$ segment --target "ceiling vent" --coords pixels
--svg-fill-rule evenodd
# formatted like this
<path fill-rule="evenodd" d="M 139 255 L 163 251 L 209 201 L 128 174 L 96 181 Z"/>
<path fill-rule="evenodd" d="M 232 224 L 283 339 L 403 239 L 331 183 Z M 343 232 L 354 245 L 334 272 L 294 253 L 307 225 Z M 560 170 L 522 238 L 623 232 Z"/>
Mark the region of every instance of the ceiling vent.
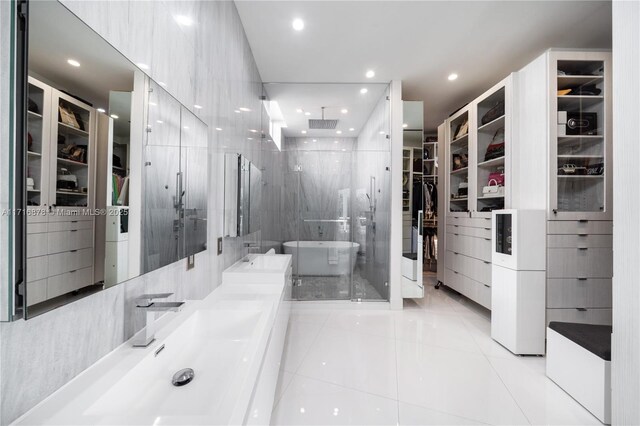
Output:
<path fill-rule="evenodd" d="M 308 121 L 309 125 L 309 129 L 327 130 L 331 130 L 336 128 L 338 123 L 338 119 L 324 119 L 324 113 L 325 107 L 322 107 L 322 119 L 309 119 Z"/>

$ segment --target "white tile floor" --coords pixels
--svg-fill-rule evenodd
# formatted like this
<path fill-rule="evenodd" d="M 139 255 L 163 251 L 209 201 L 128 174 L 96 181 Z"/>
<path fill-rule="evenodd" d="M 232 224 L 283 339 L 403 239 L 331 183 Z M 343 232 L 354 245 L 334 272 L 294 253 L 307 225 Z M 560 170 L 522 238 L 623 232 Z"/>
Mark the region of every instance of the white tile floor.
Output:
<path fill-rule="evenodd" d="M 462 297 L 446 289 L 435 290 L 428 284 L 426 297 L 416 302 L 408 301 L 403 311 L 389 311 L 373 304 L 333 304 L 297 303 L 292 313 L 272 419 L 273 425 L 350 425 L 531 424 L 601 424 L 596 419 L 545 376 L 545 358 L 514 356 L 491 339 L 488 312 Z"/>

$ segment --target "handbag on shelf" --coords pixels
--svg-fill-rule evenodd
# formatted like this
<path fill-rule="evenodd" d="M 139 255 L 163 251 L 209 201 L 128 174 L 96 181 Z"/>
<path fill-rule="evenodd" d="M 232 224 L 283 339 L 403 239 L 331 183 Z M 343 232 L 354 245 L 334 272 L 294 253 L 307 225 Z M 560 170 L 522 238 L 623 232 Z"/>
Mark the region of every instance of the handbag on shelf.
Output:
<path fill-rule="evenodd" d="M 483 187 L 483 195 L 492 196 L 499 196 L 504 195 L 504 187 L 503 185 L 499 185 L 498 182 L 494 179 L 490 179 L 487 185 Z"/>
<path fill-rule="evenodd" d="M 464 136 L 468 133 L 468 119 L 465 118 L 463 122 L 459 124 L 455 132 L 454 140 L 460 138 Z"/>
<path fill-rule="evenodd" d="M 558 168 L 558 175 L 585 175 L 587 172 L 587 168 L 583 166 L 578 166 L 574 164 L 567 163 L 562 165 Z"/>
<path fill-rule="evenodd" d="M 60 105 L 59 108 L 59 121 L 62 123 L 80 130 L 80 127 L 76 116 L 70 109 Z"/>
<path fill-rule="evenodd" d="M 468 158 L 467 154 L 461 153 L 459 154 L 453 154 L 452 159 L 452 169 L 453 171 L 468 167 Z"/>
<path fill-rule="evenodd" d="M 505 180 L 504 171 L 497 171 L 489 173 L 488 180 L 488 185 L 491 186 L 491 182 L 495 182 L 494 185 L 503 186 L 504 186 Z"/>
<path fill-rule="evenodd" d="M 603 175 L 604 173 L 604 164 L 603 162 L 599 162 L 594 164 L 589 164 L 586 168 L 586 175 L 595 176 Z"/>
<path fill-rule="evenodd" d="M 495 133 L 491 142 L 487 148 L 484 159 L 484 161 L 488 161 L 496 158 L 503 157 L 505 154 L 504 128 L 505 127 L 500 127 Z"/>
<path fill-rule="evenodd" d="M 505 114 L 505 105 L 504 100 L 498 100 L 495 105 L 484 114 L 481 120 L 481 124 L 483 125 L 493 121 Z"/>
<path fill-rule="evenodd" d="M 466 182 L 462 182 L 458 185 L 458 189 L 457 196 L 459 198 L 467 197 L 468 195 L 468 183 Z"/>

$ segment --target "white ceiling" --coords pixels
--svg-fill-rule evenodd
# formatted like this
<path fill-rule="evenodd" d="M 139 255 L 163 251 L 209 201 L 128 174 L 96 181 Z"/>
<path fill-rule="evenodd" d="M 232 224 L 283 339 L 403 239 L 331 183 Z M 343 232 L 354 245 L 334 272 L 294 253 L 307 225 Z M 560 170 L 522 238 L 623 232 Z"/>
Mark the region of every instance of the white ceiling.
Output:
<path fill-rule="evenodd" d="M 136 67 L 114 48 L 57 1 L 31 1 L 30 6 L 29 37 L 29 71 L 60 90 L 64 90 L 87 101 L 97 108 L 109 108 L 109 90 L 133 91 L 133 78 Z M 82 66 L 75 68 L 66 63 L 69 58 L 79 61 Z"/>
<path fill-rule="evenodd" d="M 372 81 L 385 82 L 398 79 L 403 81 L 403 99 L 408 100 L 424 100 L 425 129 L 433 129 L 453 111 L 522 66 L 550 47 L 587 48 L 611 48 L 611 1 L 273 1 L 235 0 L 263 82 L 363 82 L 365 70 L 372 69 L 377 73 Z M 294 17 L 305 20 L 305 29 L 297 33 L 290 25 Z M 458 81 L 448 82 L 447 76 L 454 71 L 459 75 Z"/>
<path fill-rule="evenodd" d="M 364 83 L 366 84 L 266 84 L 265 89 L 270 101 L 277 101 L 287 127 L 282 131 L 286 137 L 356 137 L 371 114 L 377 103 L 385 93 L 389 84 Z M 338 124 L 335 130 L 309 130 L 308 119 L 322 119 L 322 106 L 325 106 L 325 119 L 338 119 Z M 361 95 L 360 91 L 363 88 L 367 88 L 367 93 Z M 348 113 L 342 114 L 341 109 L 347 109 Z M 302 109 L 302 113 L 298 113 L 296 109 Z M 308 132 L 302 135 L 302 129 Z M 312 114 L 308 116 L 303 113 L 307 112 Z M 338 129 L 342 134 L 337 134 Z M 348 131 L 351 127 L 354 131 Z"/>

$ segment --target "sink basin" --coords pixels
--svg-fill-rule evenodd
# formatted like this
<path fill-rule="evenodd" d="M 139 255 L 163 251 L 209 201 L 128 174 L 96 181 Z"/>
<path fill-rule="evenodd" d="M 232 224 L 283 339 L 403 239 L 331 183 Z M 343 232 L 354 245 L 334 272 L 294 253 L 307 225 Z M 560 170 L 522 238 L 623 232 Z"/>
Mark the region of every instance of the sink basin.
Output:
<path fill-rule="evenodd" d="M 117 414 L 125 415 L 128 422 L 139 423 L 179 423 L 187 418 L 189 424 L 225 422 L 231 417 L 231 413 L 236 405 L 237 391 L 244 383 L 250 358 L 247 354 L 252 336 L 260 326 L 263 311 L 255 309 L 241 310 L 197 310 L 163 342 L 164 347 L 156 356 L 157 349 L 130 370 L 100 398 L 84 412 L 83 416 L 99 418 L 106 423 L 118 423 Z M 174 373 L 183 368 L 191 368 L 196 372 L 192 382 L 182 387 L 173 387 L 171 380 Z"/>
<path fill-rule="evenodd" d="M 235 263 L 223 272 L 222 280 L 223 284 L 276 284 L 281 286 L 285 284 L 288 275 L 290 275 L 291 255 L 248 255 L 248 257 Z"/>

